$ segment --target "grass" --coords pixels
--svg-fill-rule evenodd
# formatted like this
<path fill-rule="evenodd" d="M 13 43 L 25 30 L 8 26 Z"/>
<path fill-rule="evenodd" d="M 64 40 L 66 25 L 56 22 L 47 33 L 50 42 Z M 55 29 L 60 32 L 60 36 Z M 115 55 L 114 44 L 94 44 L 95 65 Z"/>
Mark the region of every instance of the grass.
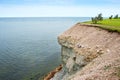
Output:
<path fill-rule="evenodd" d="M 89 24 L 98 25 L 100 28 L 105 29 L 112 32 L 119 32 L 120 34 L 120 19 L 105 19 L 102 21 L 100 21 L 96 24 L 94 24 L 90 21 L 84 22 L 82 23 Z"/>

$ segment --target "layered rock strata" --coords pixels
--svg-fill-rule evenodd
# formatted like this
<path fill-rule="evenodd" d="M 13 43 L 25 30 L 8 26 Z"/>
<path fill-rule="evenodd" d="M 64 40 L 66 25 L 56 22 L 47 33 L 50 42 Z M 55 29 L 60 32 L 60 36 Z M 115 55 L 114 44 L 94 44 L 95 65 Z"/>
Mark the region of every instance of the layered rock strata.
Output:
<path fill-rule="evenodd" d="M 78 23 L 79 24 L 77 24 L 68 30 L 63 33 L 58 37 L 58 41 L 61 46 L 61 52 L 63 67 L 61 71 L 55 74 L 53 78 L 49 79 L 52 80 L 120 80 L 120 33 L 110 32 L 91 25 L 86 25 Z"/>

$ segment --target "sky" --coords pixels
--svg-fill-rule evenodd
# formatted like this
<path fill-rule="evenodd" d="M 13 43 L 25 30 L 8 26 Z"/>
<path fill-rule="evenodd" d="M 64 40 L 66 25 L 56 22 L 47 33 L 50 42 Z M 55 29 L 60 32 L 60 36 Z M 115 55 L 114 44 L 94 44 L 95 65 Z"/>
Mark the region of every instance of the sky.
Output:
<path fill-rule="evenodd" d="M 0 17 L 90 17 L 98 15 L 96 14 L 102 13 L 103 15 L 103 16 L 107 17 L 111 15 L 113 15 L 120 14 L 120 0 L 0 0 Z"/>

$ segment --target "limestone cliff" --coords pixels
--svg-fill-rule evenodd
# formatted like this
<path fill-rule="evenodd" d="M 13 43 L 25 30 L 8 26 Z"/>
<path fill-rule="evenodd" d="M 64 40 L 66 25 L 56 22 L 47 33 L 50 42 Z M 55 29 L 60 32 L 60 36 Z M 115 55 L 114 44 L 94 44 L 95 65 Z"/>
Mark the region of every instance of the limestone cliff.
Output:
<path fill-rule="evenodd" d="M 120 34 L 118 33 L 109 32 L 105 30 L 89 25 L 85 25 L 78 23 L 80 24 L 77 24 L 68 30 L 63 33 L 58 37 L 58 41 L 61 46 L 61 52 L 63 67 L 61 71 L 55 74 L 55 76 L 50 80 L 120 80 Z"/>

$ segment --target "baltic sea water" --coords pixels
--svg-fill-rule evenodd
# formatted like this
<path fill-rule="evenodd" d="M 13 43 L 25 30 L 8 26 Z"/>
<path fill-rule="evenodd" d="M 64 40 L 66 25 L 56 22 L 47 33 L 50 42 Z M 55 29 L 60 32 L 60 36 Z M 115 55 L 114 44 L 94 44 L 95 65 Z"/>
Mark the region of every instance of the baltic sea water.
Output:
<path fill-rule="evenodd" d="M 17 17 L 19 18 L 0 18 L 0 80 L 36 80 L 40 77 L 44 76 L 47 73 L 53 69 L 57 66 L 61 64 L 61 56 L 60 47 L 57 41 L 57 36 L 61 33 L 68 29 L 72 26 L 78 22 L 81 22 L 86 21 L 91 19 L 88 17 L 38 17 L 32 18 L 34 17 L 25 18 L 21 18 Z"/>

